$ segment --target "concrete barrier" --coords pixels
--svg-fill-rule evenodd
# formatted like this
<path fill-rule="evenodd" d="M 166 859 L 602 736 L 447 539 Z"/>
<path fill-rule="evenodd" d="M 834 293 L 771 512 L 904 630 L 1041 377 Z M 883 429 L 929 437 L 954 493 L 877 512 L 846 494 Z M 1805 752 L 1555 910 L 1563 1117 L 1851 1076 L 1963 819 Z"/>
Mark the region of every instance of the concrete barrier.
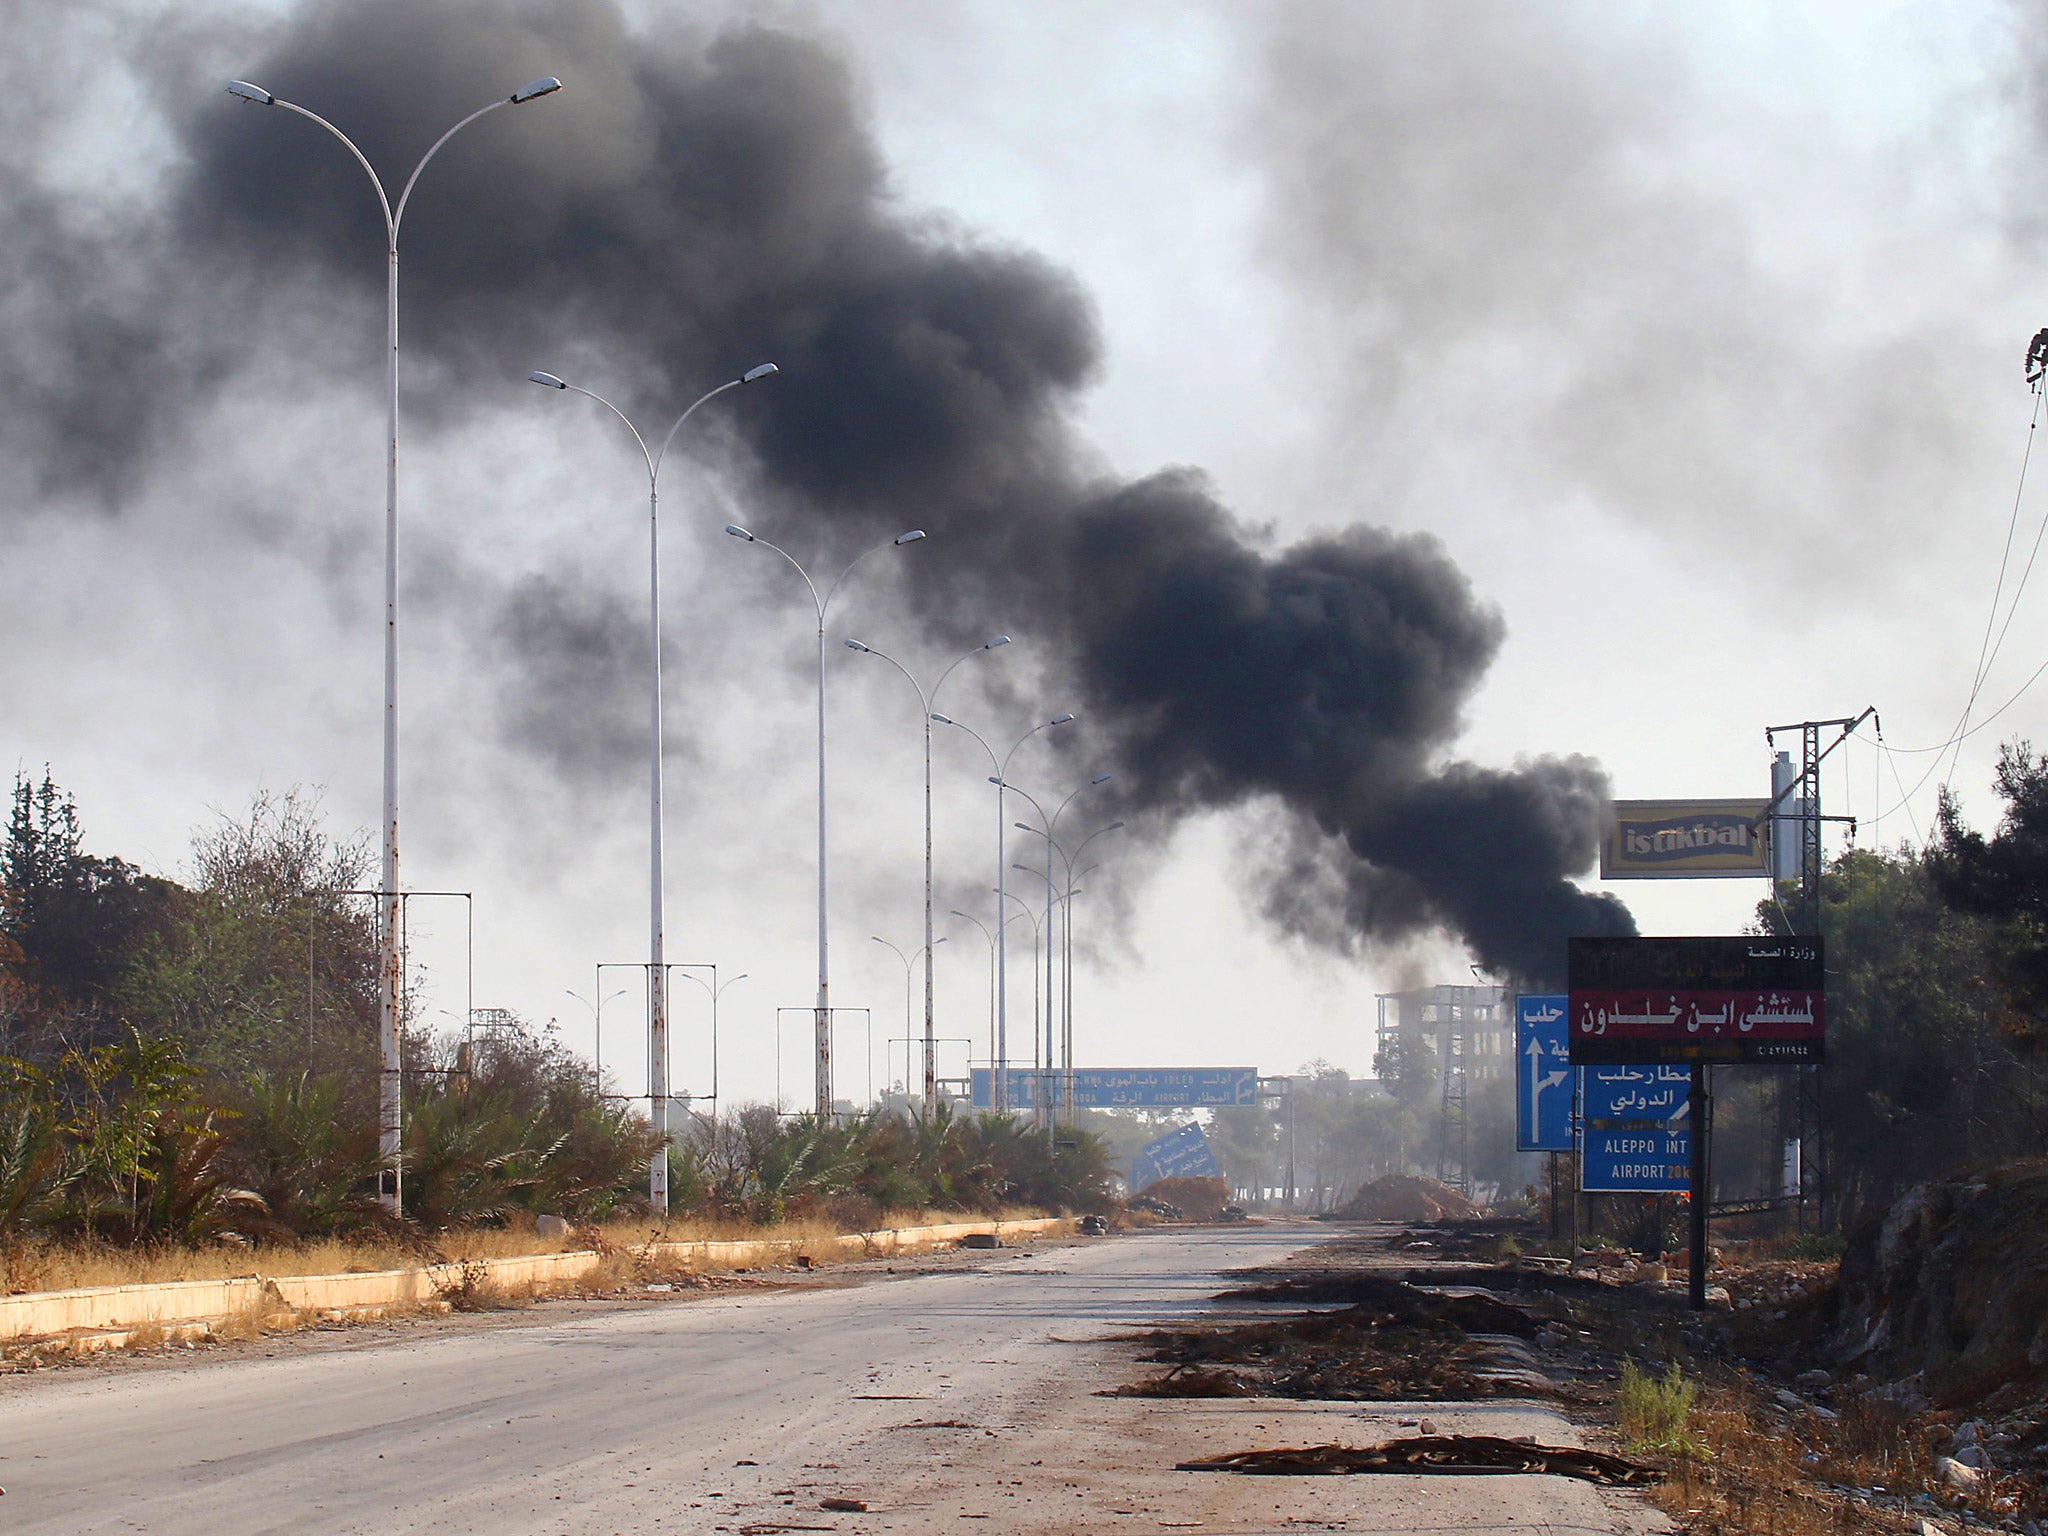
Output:
<path fill-rule="evenodd" d="M 219 1279 L 92 1287 L 0 1297 L 0 1343 L 11 1344 L 66 1335 L 98 1334 L 101 1347 L 123 1344 L 137 1329 L 167 1329 L 230 1317 L 272 1314 L 357 1314 L 447 1305 L 447 1298 L 469 1284 L 534 1295 L 573 1288 L 602 1271 L 609 1258 L 591 1249 L 359 1273 Z M 985 1221 L 877 1231 L 817 1239 L 766 1239 L 649 1243 L 626 1251 L 668 1268 L 699 1270 L 750 1268 L 799 1258 L 840 1259 L 887 1256 L 954 1243 L 972 1233 L 996 1232 L 998 1236 L 1037 1236 L 1073 1230 L 1070 1217 L 993 1223 Z"/>

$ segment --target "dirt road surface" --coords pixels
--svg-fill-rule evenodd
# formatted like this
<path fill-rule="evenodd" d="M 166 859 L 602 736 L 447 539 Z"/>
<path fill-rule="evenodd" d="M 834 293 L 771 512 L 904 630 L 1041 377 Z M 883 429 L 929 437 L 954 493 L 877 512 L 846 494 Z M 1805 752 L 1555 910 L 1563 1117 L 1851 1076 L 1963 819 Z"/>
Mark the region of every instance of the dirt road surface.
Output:
<path fill-rule="evenodd" d="M 1143 1400 L 1093 1395 L 1133 1377 L 1132 1349 L 1098 1341 L 1150 1323 L 1202 1315 L 1226 1270 L 1282 1261 L 1326 1234 L 1304 1225 L 1152 1231 L 1028 1252 L 988 1254 L 988 1263 L 770 1293 L 724 1293 L 669 1305 L 562 1312 L 546 1305 L 484 1327 L 425 1330 L 251 1357 L 132 1369 L 62 1371 L 0 1381 L 0 1530 L 20 1536 L 141 1531 L 160 1536 L 241 1536 L 245 1533 L 659 1533 L 1196 1532 L 1216 1536 L 1325 1530 L 1432 1533 L 1550 1532 L 1641 1536 L 1667 1527 L 1638 1497 L 1550 1476 L 1253 1477 L 1174 1472 L 1177 1461 L 1262 1446 L 1388 1439 L 1425 1413 L 1446 1433 L 1469 1431 L 1578 1443 L 1576 1430 L 1545 1406 L 1512 1402 L 1425 1405 Z M 827 1511 L 825 1499 L 859 1500 L 866 1511 Z"/>

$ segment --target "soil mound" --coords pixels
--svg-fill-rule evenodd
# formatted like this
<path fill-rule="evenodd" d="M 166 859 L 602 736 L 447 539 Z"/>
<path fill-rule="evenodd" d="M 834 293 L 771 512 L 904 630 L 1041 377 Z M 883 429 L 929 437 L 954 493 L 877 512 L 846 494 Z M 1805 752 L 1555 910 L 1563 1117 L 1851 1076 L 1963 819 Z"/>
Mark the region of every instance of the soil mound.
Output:
<path fill-rule="evenodd" d="M 1394 1221 L 1436 1221 L 1470 1219 L 1481 1215 L 1481 1208 L 1452 1188 L 1434 1180 L 1413 1175 L 1386 1175 L 1361 1187 L 1351 1201 L 1331 1214 L 1339 1219 Z"/>

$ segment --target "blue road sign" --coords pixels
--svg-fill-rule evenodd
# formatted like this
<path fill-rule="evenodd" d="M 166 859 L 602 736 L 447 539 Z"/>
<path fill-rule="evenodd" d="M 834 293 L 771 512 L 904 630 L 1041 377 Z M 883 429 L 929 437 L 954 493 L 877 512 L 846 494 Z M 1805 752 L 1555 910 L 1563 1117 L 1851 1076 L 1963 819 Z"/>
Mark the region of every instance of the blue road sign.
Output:
<path fill-rule="evenodd" d="M 1587 1192 L 1684 1193 L 1690 1188 L 1689 1067 L 1682 1065 L 1594 1065 L 1580 1069 L 1582 1132 L 1581 1188 Z"/>
<path fill-rule="evenodd" d="M 1200 1124 L 1189 1123 L 1146 1144 L 1132 1160 L 1131 1188 L 1140 1191 L 1165 1177 L 1222 1177 Z"/>
<path fill-rule="evenodd" d="M 1517 1148 L 1523 1151 L 1571 1151 L 1573 1078 L 1569 1063 L 1568 997 L 1564 994 L 1519 995 L 1516 1004 L 1516 1060 Z"/>
<path fill-rule="evenodd" d="M 1256 1067 L 1158 1069 L 1076 1068 L 1073 1074 L 1075 1106 L 1083 1108 L 1194 1108 L 1250 1106 L 1258 1102 Z M 1031 1109 L 1039 1102 L 1038 1069 L 1014 1066 L 1008 1069 L 1007 1104 L 1013 1109 Z M 971 1069 L 971 1102 L 975 1109 L 992 1108 L 993 1073 L 987 1068 Z M 1062 1072 L 1049 1068 L 1043 1072 L 1045 1100 L 1056 1107 L 1063 1099 Z"/>

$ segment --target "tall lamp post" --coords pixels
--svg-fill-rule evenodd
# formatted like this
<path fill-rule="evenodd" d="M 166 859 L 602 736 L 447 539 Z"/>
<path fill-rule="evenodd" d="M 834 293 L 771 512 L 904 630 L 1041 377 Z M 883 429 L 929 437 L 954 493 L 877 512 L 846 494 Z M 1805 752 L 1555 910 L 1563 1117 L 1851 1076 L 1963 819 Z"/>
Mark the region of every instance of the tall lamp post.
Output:
<path fill-rule="evenodd" d="M 1024 898 L 1016 893 L 1004 891 L 998 893 L 1002 900 L 1017 903 L 1020 910 L 1005 921 L 1004 930 L 1012 923 L 1025 920 L 1030 924 L 1032 936 L 1032 949 L 1030 955 L 1030 967 L 1033 983 L 1032 1013 L 1033 1023 L 1033 1049 L 1032 1056 L 1034 1080 L 1039 1070 L 1039 1041 L 1036 1024 L 1040 1004 L 1039 971 L 1036 962 L 1039 942 L 1041 935 L 1038 915 Z M 1007 1074 L 1007 1062 L 1002 1069 Z M 1007 1090 L 1004 1101 L 1007 1106 Z"/>
<path fill-rule="evenodd" d="M 669 1208 L 667 1153 L 668 1117 L 667 969 L 664 961 L 665 923 L 661 594 L 659 575 L 659 477 L 668 450 L 680 428 L 698 408 L 719 394 L 777 373 L 777 366 L 771 362 L 757 365 L 703 393 L 677 417 L 657 448 L 651 449 L 639 429 L 615 404 L 593 391 L 568 383 L 550 372 L 530 372 L 529 381 L 555 390 L 578 393 L 606 408 L 624 424 L 642 454 L 648 482 L 650 609 L 650 710 L 649 961 L 647 997 L 647 1035 L 651 1127 L 658 1145 L 650 1158 L 649 1195 L 654 1212 L 665 1215 Z"/>
<path fill-rule="evenodd" d="M 1053 845 L 1059 818 L 1081 792 L 1108 781 L 1113 776 L 1106 772 L 1095 776 L 1069 793 L 1049 818 L 1040 802 L 1016 785 L 1000 781 L 1003 787 L 1019 794 L 1039 815 L 1042 827 L 1035 828 L 1024 822 L 1013 823 L 1018 829 L 1027 832 L 1039 832 Z M 1054 1005 L 1053 950 L 1051 931 L 1053 900 L 1052 859 L 1048 853 L 1046 872 L 1046 925 L 1045 929 L 1047 1038 L 1046 1049 L 1047 1067 L 1051 1066 L 1054 1054 L 1052 1031 L 1052 1010 Z M 1042 1125 L 1048 1120 L 1044 1089 L 1041 1083 L 1038 1096 L 1040 1101 L 1039 1112 Z"/>
<path fill-rule="evenodd" d="M 724 991 L 741 981 L 748 979 L 749 973 L 741 973 L 721 982 L 707 981 L 692 970 L 685 969 L 682 974 L 708 991 L 711 1002 L 712 1074 L 712 1092 L 710 1096 L 715 1105 L 718 1101 L 719 1087 L 719 1002 Z M 686 1098 L 686 1110 L 689 1102 Z"/>
<path fill-rule="evenodd" d="M 895 657 L 849 637 L 843 642 L 847 648 L 861 654 L 873 655 L 893 666 L 917 692 L 921 704 L 924 762 L 924 947 L 928 953 L 933 947 L 933 859 L 931 713 L 939 689 L 957 667 L 974 656 L 1011 644 L 1008 635 L 999 635 L 965 653 L 945 668 L 928 691 Z M 924 991 L 924 1097 L 928 1108 L 937 1101 L 933 968 L 927 960 Z"/>
<path fill-rule="evenodd" d="M 949 915 L 972 923 L 983 935 L 988 948 L 990 966 L 989 985 L 989 1058 L 991 1070 L 990 1103 L 994 1105 L 994 1073 L 996 1054 L 996 940 L 986 924 L 959 909 L 949 909 Z"/>
<path fill-rule="evenodd" d="M 428 162 L 456 133 L 499 107 L 527 103 L 561 90 L 561 80 L 547 75 L 469 114 L 441 135 L 414 167 L 394 204 L 381 177 L 351 138 L 322 116 L 247 81 L 230 81 L 225 91 L 246 103 L 279 108 L 312 121 L 341 142 L 366 172 L 377 195 L 387 231 L 386 359 L 387 405 L 382 861 L 379 897 L 380 949 L 379 1016 L 380 1076 L 379 1111 L 379 1199 L 392 1216 L 401 1212 L 402 1067 L 399 1035 L 403 1017 L 403 971 L 397 837 L 399 785 L 398 734 L 398 507 L 399 233 L 410 196 Z"/>
<path fill-rule="evenodd" d="M 1066 887 L 1060 898 L 1062 905 L 1061 1049 L 1064 1117 L 1071 1124 L 1074 1110 L 1073 1095 L 1072 941 L 1074 898 L 1079 892 L 1075 866 L 1086 847 L 1097 838 L 1121 829 L 1127 824 L 1120 819 L 1102 827 L 1082 840 L 1071 856 L 1053 839 L 1046 838 L 1050 852 L 1059 854 L 1066 876 Z M 1041 830 L 1020 822 L 1017 829 L 1045 837 Z M 1051 1029 L 1051 1020 L 1048 1016 L 1048 1033 Z M 1104 774 L 1097 784 L 1110 776 Z"/>
<path fill-rule="evenodd" d="M 825 622 L 830 603 L 849 573 L 870 555 L 925 539 L 925 531 L 913 529 L 859 553 L 822 593 L 804 566 L 781 547 L 741 527 L 728 524 L 724 532 L 749 544 L 758 544 L 777 553 L 797 571 L 813 598 L 817 619 L 817 810 L 818 832 L 817 883 L 817 936 L 818 970 L 815 1012 L 815 1090 L 817 1115 L 822 1121 L 831 1115 L 831 1013 L 829 993 L 827 894 L 826 726 L 825 703 Z"/>
<path fill-rule="evenodd" d="M 1007 1110 L 1007 956 L 1003 901 L 1006 895 L 1006 871 L 1003 782 L 1009 760 L 1024 743 L 1043 730 L 1072 722 L 1075 716 L 1070 712 L 1057 715 L 1025 732 L 1000 759 L 985 738 L 961 722 L 939 713 L 931 714 L 932 721 L 962 730 L 982 747 L 995 771 L 988 780 L 997 787 L 996 806 L 997 845 L 996 854 L 997 885 L 995 889 L 998 943 L 997 1059 L 994 1065 L 992 1102 L 997 1113 Z"/>
<path fill-rule="evenodd" d="M 927 1011 L 930 1002 L 930 981 L 936 943 L 947 942 L 944 936 L 908 955 L 890 941 L 875 935 L 872 940 L 888 948 L 904 966 L 906 982 L 906 1071 L 904 1089 L 907 1098 L 909 1090 L 909 1043 L 914 1038 L 915 1004 L 913 985 L 913 969 L 918 959 L 923 958 L 926 977 Z M 925 1076 L 928 1087 L 925 1101 L 925 1114 L 930 1115 L 936 1102 L 935 1079 L 928 1060 Z M 929 1052 L 931 1043 L 928 1032 L 926 1044 Z M 927 1016 L 927 1032 L 930 1027 L 929 1010 Z"/>

